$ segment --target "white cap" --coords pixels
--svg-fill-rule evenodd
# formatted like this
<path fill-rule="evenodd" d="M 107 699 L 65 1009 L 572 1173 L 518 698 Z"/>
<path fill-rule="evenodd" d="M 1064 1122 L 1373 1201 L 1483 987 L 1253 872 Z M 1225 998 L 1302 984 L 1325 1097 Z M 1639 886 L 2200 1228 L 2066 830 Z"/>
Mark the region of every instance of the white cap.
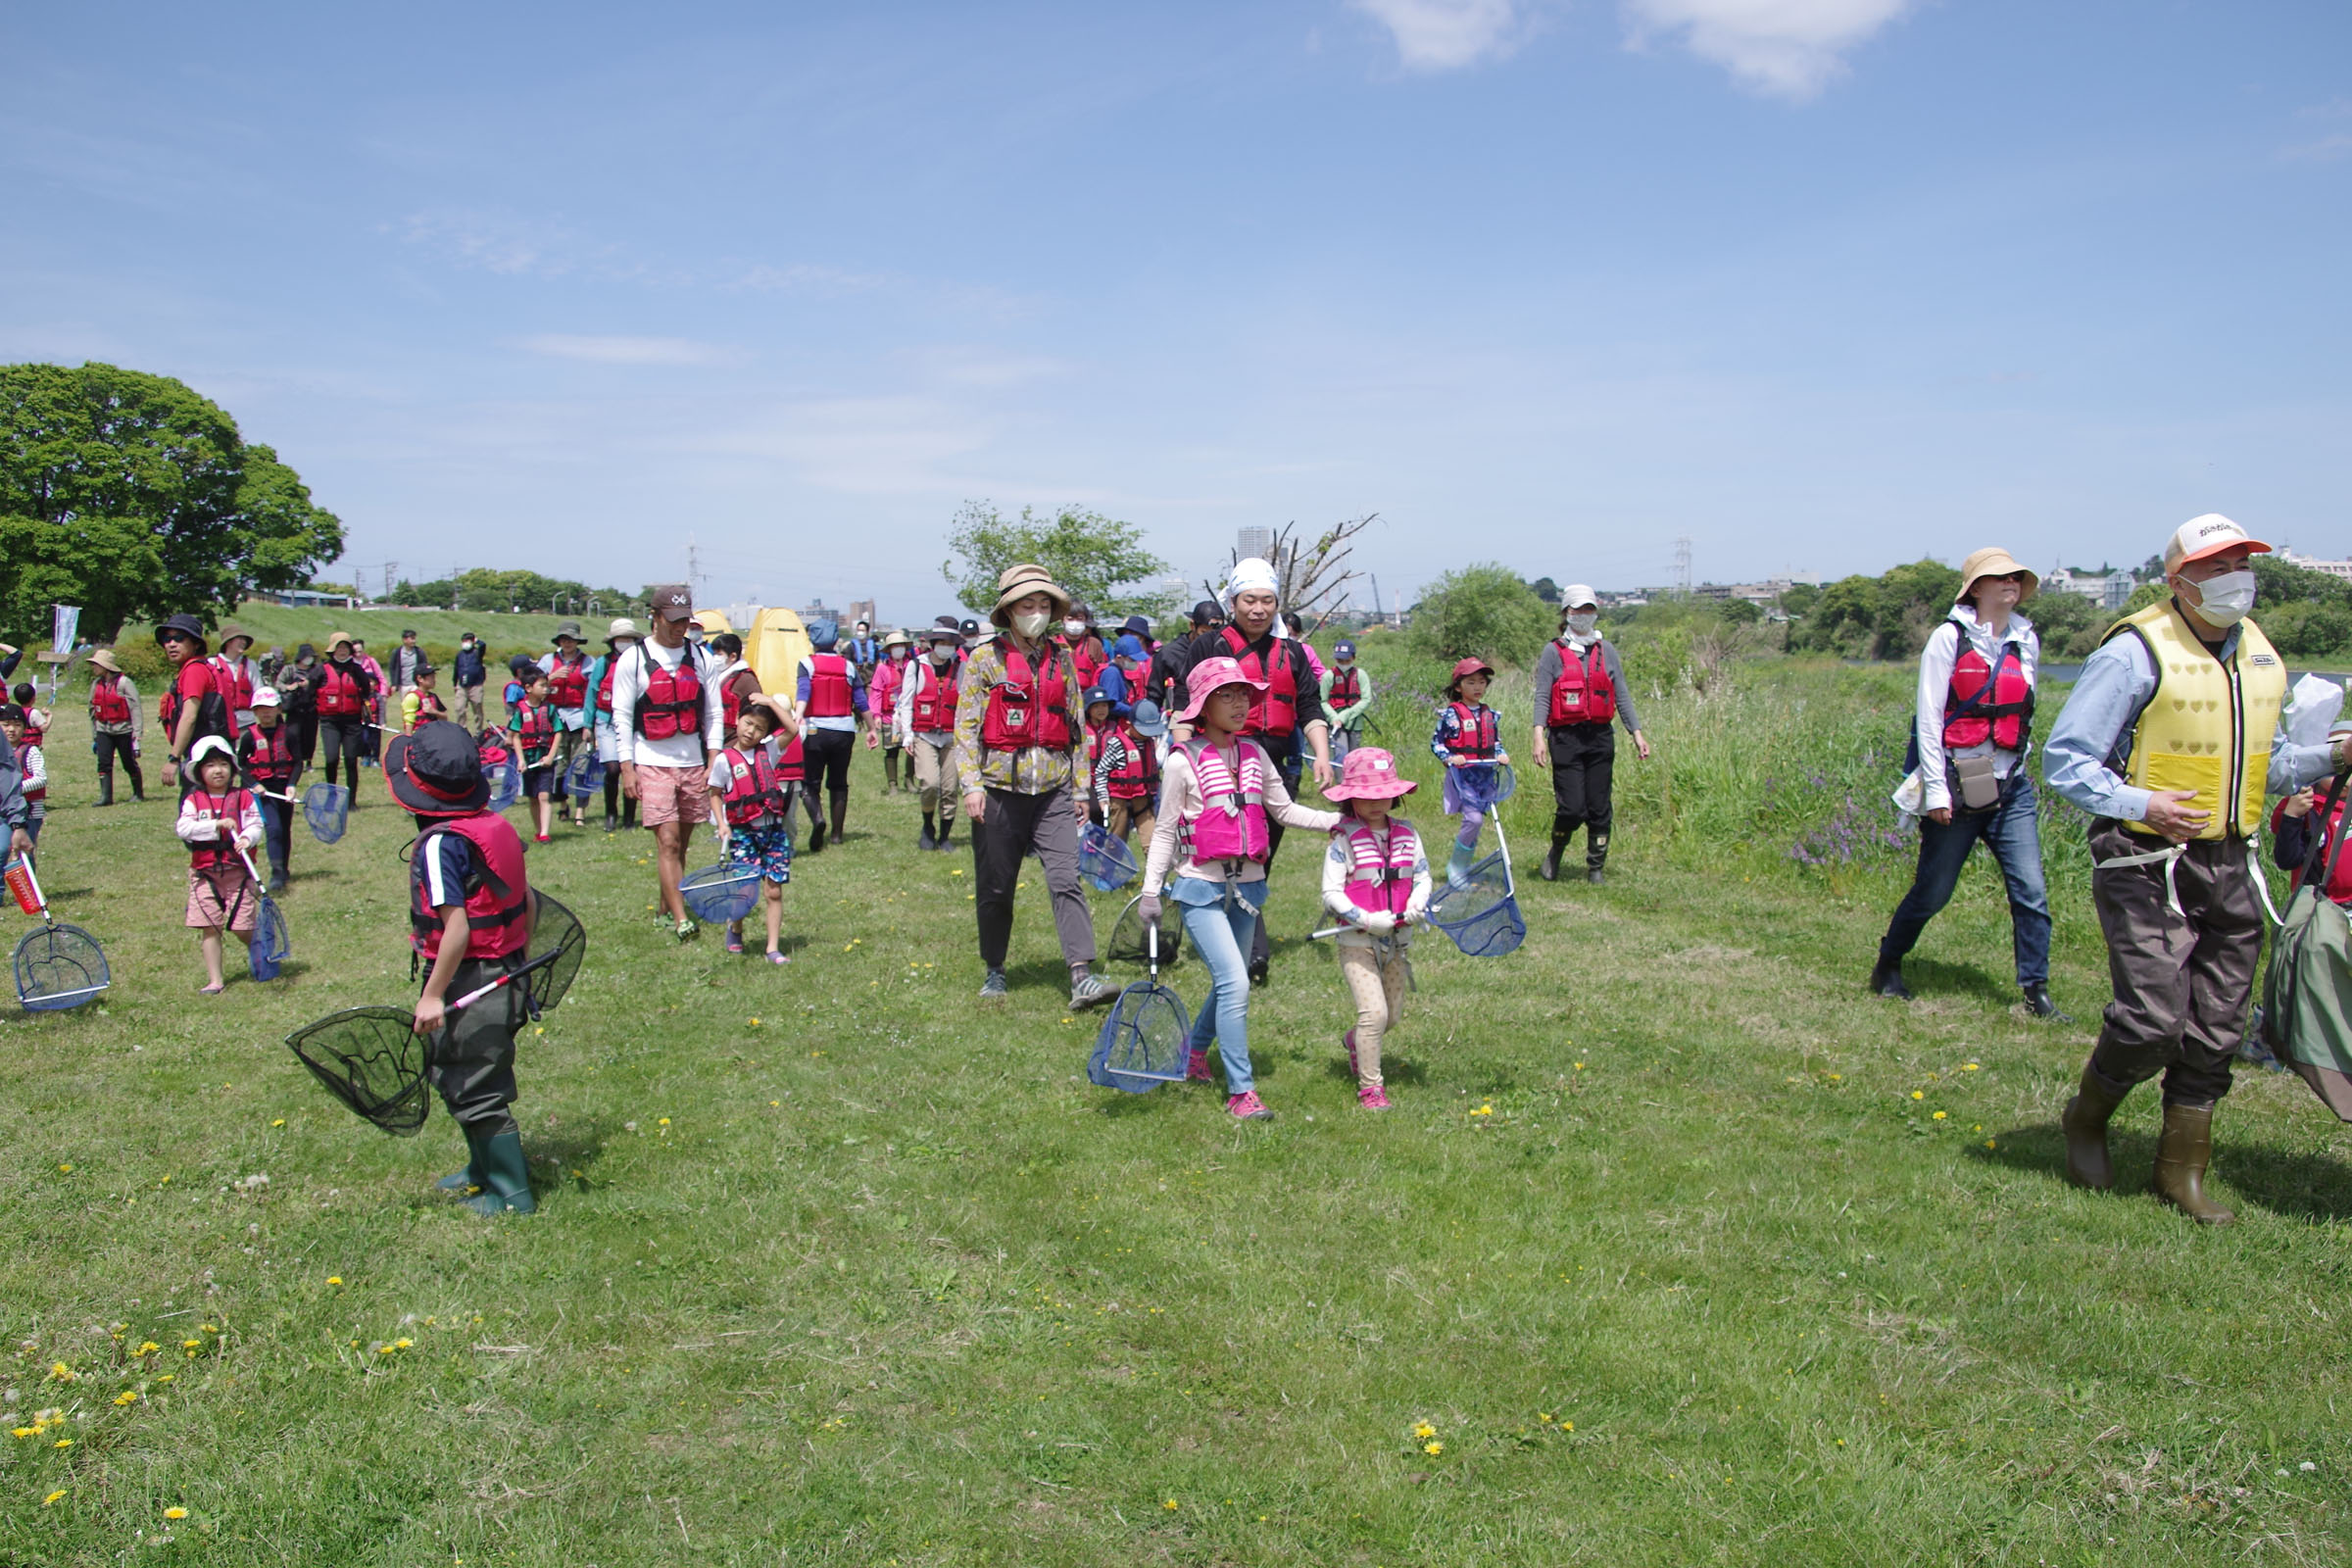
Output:
<path fill-rule="evenodd" d="M 1586 607 L 1598 608 L 1596 594 L 1591 586 L 1579 583 L 1572 583 L 1561 589 L 1561 603 L 1564 609 L 1571 610 Z"/>
<path fill-rule="evenodd" d="M 281 701 L 279 693 L 271 686 L 261 686 L 255 692 L 251 700 L 251 706 L 256 709 L 267 707 L 279 707 Z"/>
<path fill-rule="evenodd" d="M 2220 514 L 2205 514 L 2180 525 L 2168 542 L 2163 557 L 2165 569 L 2168 574 L 2192 562 L 2238 548 L 2245 548 L 2257 553 L 2269 553 L 2273 547 L 2254 538 L 2239 524 Z"/>
<path fill-rule="evenodd" d="M 233 765 L 236 760 L 233 749 L 227 740 L 218 735 L 208 735 L 197 740 L 191 749 L 187 766 L 192 770 L 200 766 L 211 754 L 217 753 Z"/>
<path fill-rule="evenodd" d="M 1273 566 L 1263 559 L 1252 557 L 1238 561 L 1230 570 L 1226 587 L 1226 600 L 1229 610 L 1236 596 L 1244 592 L 1279 593 L 1280 585 L 1278 576 Z"/>

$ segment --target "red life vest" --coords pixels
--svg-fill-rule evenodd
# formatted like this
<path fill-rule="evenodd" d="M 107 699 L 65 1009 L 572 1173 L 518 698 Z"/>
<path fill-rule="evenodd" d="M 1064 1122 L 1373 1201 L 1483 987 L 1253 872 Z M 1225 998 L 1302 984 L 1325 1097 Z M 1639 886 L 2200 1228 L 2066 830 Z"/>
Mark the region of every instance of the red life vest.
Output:
<path fill-rule="evenodd" d="M 111 723 L 128 722 L 131 717 L 129 702 L 120 691 L 122 676 L 116 673 L 101 671 L 93 682 L 89 704 L 93 719 L 100 722 Z"/>
<path fill-rule="evenodd" d="M 559 656 L 551 675 L 554 706 L 561 709 L 577 710 L 585 706 L 587 691 L 587 662 L 583 657 L 576 655 L 568 661 Z"/>
<path fill-rule="evenodd" d="M 1335 667 L 1332 671 L 1329 702 L 1335 709 L 1354 706 L 1361 699 L 1361 674 L 1358 666 L 1350 665 L 1344 668 Z"/>
<path fill-rule="evenodd" d="M 25 722 L 24 741 L 27 745 L 38 746 L 45 744 L 45 726 L 34 722 L 30 716 L 33 710 L 27 707 L 25 710 L 27 715 Z"/>
<path fill-rule="evenodd" d="M 251 793 L 243 789 L 233 789 L 223 797 L 200 788 L 191 792 L 189 798 L 198 802 L 200 812 L 224 819 L 232 837 L 241 830 L 245 812 L 252 807 Z M 233 843 L 217 839 L 191 847 L 191 865 L 196 870 L 209 871 L 218 866 L 235 866 L 242 869 L 243 860 Z"/>
<path fill-rule="evenodd" d="M 1066 751 L 1073 745 L 1067 707 L 1069 688 L 1056 644 L 1048 642 L 1043 675 L 1033 670 L 1026 657 L 1005 636 L 995 639 L 1006 677 L 989 689 L 981 730 L 982 744 L 986 750 L 1010 752 L 1030 747 Z"/>
<path fill-rule="evenodd" d="M 191 659 L 179 667 L 159 701 L 160 716 L 168 744 L 174 740 L 178 717 L 185 703 L 195 703 L 199 715 L 189 744 L 209 734 L 225 734 L 233 725 L 233 714 L 228 713 L 220 700 L 215 675 L 208 660 Z M 183 694 L 180 687 L 192 671 L 200 685 L 192 692 Z"/>
<path fill-rule="evenodd" d="M 805 774 L 803 741 L 797 728 L 794 736 L 782 750 L 777 768 L 779 779 L 787 783 L 803 781 Z"/>
<path fill-rule="evenodd" d="M 1401 915 L 1411 898 L 1414 865 L 1419 855 L 1418 837 L 1409 823 L 1392 817 L 1385 847 L 1368 825 L 1351 819 L 1336 831 L 1346 837 L 1350 862 L 1345 889 L 1351 904 L 1359 909 Z"/>
<path fill-rule="evenodd" d="M 549 707 L 526 700 L 515 710 L 515 732 L 525 766 L 541 766 L 554 740 L 555 726 L 553 711 Z"/>
<path fill-rule="evenodd" d="M 1288 738 L 1296 732 L 1298 689 L 1294 664 L 1282 638 L 1271 637 L 1266 647 L 1273 665 L 1269 669 L 1266 656 L 1251 648 L 1238 629 L 1228 625 L 1220 633 L 1229 651 L 1240 662 L 1246 674 L 1267 683 L 1263 690 L 1252 689 L 1250 712 L 1242 733 L 1246 735 L 1265 735 L 1278 739 Z"/>
<path fill-rule="evenodd" d="M 1947 695 L 1943 738 L 1946 748 L 1972 747 L 1990 739 L 1999 750 L 2022 751 L 2029 733 L 2035 694 L 2025 673 L 2022 653 L 2017 642 L 2003 645 L 1996 670 L 1974 646 L 1966 646 L 1956 659 Z M 1951 716 L 1980 696 L 1986 698 L 1964 716 Z M 1984 691 L 1988 679 L 1992 690 Z"/>
<path fill-rule="evenodd" d="M 702 728 L 703 687 L 696 650 L 689 644 L 675 670 L 665 668 L 641 643 L 639 647 L 645 685 L 633 712 L 636 733 L 657 741 L 682 735 L 699 735 Z"/>
<path fill-rule="evenodd" d="M 446 707 L 437 694 L 419 689 L 416 693 L 417 707 L 416 722 L 418 727 L 427 722 L 446 717 Z"/>
<path fill-rule="evenodd" d="M 14 748 L 21 778 L 28 773 L 28 755 L 39 743 L 37 736 L 28 727 L 25 738 Z M 23 797 L 28 805 L 45 801 L 47 785 L 28 787 L 22 790 Z"/>
<path fill-rule="evenodd" d="M 1448 742 L 1448 751 L 1454 756 L 1487 759 L 1494 758 L 1498 748 L 1497 714 L 1482 703 L 1475 708 L 1456 700 L 1448 706 L 1458 727 Z"/>
<path fill-rule="evenodd" d="M 274 726 L 265 727 L 258 724 L 250 728 L 240 743 L 241 760 L 249 780 L 270 786 L 282 792 L 295 775 L 297 768 L 288 726 L 282 722 Z"/>
<path fill-rule="evenodd" d="M 850 717 L 854 712 L 854 689 L 852 664 L 845 657 L 833 653 L 816 652 L 808 658 L 810 688 L 805 710 L 806 716 L 811 718 Z"/>
<path fill-rule="evenodd" d="M 1101 673 L 1110 662 L 1099 634 L 1089 633 L 1069 643 L 1075 672 L 1081 689 L 1094 690 Z"/>
<path fill-rule="evenodd" d="M 1221 753 L 1203 740 L 1190 741 L 1185 749 L 1203 801 L 1198 815 L 1180 826 L 1188 857 L 1197 859 L 1245 859 L 1263 862 L 1271 852 L 1268 821 L 1263 804 L 1266 781 L 1274 770 L 1265 751 L 1254 741 L 1245 738 L 1237 743 L 1238 777 Z"/>
<path fill-rule="evenodd" d="M 464 891 L 463 905 L 469 926 L 466 957 L 484 960 L 519 953 L 526 945 L 525 918 L 530 900 L 522 842 L 514 829 L 504 817 L 477 812 L 435 822 L 423 829 L 415 843 L 412 869 L 412 924 L 414 945 L 428 960 L 437 957 L 444 927 L 435 908 L 427 903 L 427 864 L 437 837 L 451 832 L 465 839 L 473 851 L 473 864 Z"/>
<path fill-rule="evenodd" d="M 358 716 L 363 712 L 365 705 L 356 668 L 339 665 L 331 661 L 322 666 L 322 674 L 317 697 L 317 709 L 320 715 L 330 717 Z"/>
<path fill-rule="evenodd" d="M 956 669 L 952 668 L 943 674 L 926 659 L 917 672 L 908 677 L 914 681 L 911 703 L 911 729 L 918 734 L 948 732 L 954 729 L 956 703 Z"/>
<path fill-rule="evenodd" d="M 236 713 L 250 710 L 255 689 L 250 663 L 241 659 L 232 662 L 225 655 L 214 655 L 206 661 L 213 673 L 216 689 L 220 693 L 233 719 Z"/>
<path fill-rule="evenodd" d="M 1561 669 L 1551 691 L 1547 724 L 1552 727 L 1590 723 L 1607 723 L 1616 716 L 1617 708 L 1615 686 L 1608 673 L 1602 642 L 1596 641 L 1581 656 L 1566 638 L 1554 640 Z"/>
<path fill-rule="evenodd" d="M 1124 757 L 1121 765 L 1110 773 L 1107 783 L 1108 794 L 1115 799 L 1133 800 L 1150 798 L 1155 794 L 1159 771 L 1156 754 L 1151 743 L 1138 735 L 1127 720 L 1115 720 L 1107 729 L 1121 741 Z"/>
<path fill-rule="evenodd" d="M 727 822 L 733 826 L 747 826 L 762 816 L 786 817 L 785 782 L 778 764 L 770 760 L 764 744 L 747 758 L 740 748 L 729 747 L 723 754 L 730 775 L 724 799 Z"/>
<path fill-rule="evenodd" d="M 612 685 L 619 655 L 609 653 L 603 661 L 603 668 L 597 683 L 595 697 L 595 710 L 598 714 L 609 714 L 613 711 Z"/>
<path fill-rule="evenodd" d="M 2345 803 L 2339 803 L 2335 812 L 2323 829 L 2317 821 L 2319 813 L 2326 804 L 2328 789 L 2324 786 L 2316 790 L 2312 808 L 2305 818 L 2306 831 L 2325 834 L 2325 844 L 2320 853 L 2320 865 L 2326 872 L 2333 860 L 2332 873 L 2325 889 L 2326 897 L 2339 904 L 2352 904 L 2352 852 L 2339 858 L 2334 855 L 2336 836 L 2342 831 Z M 2285 821 L 2285 804 L 2282 800 L 2274 809 L 2271 823 L 2274 839 L 2281 834 Z M 2291 873 L 2290 888 L 2300 888 L 2303 878 L 2303 864 L 2298 864 Z"/>
<path fill-rule="evenodd" d="M 730 734 L 741 714 L 745 701 L 758 685 L 758 675 L 747 666 L 737 670 L 723 678 L 720 690 L 724 722 Z"/>

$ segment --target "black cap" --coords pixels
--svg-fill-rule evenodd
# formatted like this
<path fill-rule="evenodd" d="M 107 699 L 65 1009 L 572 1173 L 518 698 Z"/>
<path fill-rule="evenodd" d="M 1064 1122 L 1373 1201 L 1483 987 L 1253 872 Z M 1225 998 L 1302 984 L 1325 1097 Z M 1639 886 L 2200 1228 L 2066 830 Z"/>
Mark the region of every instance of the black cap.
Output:
<path fill-rule="evenodd" d="M 429 723 L 412 735 L 393 737 L 383 752 L 382 768 L 385 782 L 397 805 L 415 814 L 436 816 L 468 814 L 485 807 L 491 794 L 477 742 L 462 725 L 453 723 Z"/>
<path fill-rule="evenodd" d="M 1191 612 L 1191 622 L 1196 626 L 1206 626 L 1222 618 L 1222 610 L 1213 600 L 1204 600 L 1198 603 Z"/>
<path fill-rule="evenodd" d="M 23 708 L 13 703 L 0 704 L 0 721 L 29 722 Z"/>
<path fill-rule="evenodd" d="M 1152 623 L 1148 617 L 1139 613 L 1128 616 L 1122 624 L 1122 631 L 1135 635 L 1141 639 L 1150 639 L 1153 633 Z"/>

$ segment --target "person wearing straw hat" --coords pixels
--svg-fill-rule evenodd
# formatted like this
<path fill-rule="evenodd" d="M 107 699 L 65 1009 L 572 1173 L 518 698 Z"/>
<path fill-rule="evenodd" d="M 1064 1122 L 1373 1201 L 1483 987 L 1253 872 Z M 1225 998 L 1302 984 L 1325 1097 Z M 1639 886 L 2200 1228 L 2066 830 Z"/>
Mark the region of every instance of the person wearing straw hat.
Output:
<path fill-rule="evenodd" d="M 1614 721 L 1624 724 L 1641 760 L 1646 760 L 1651 750 L 1638 719 L 1616 647 L 1599 633 L 1597 595 L 1587 584 L 1569 584 L 1563 591 L 1559 632 L 1539 657 L 1534 673 L 1533 761 L 1551 770 L 1555 804 L 1549 850 L 1539 870 L 1546 881 L 1557 881 L 1563 854 L 1579 826 L 1587 832 L 1587 881 L 1603 883 L 1613 815 Z"/>
<path fill-rule="evenodd" d="M 973 835 L 976 923 L 985 975 L 980 997 L 990 1003 L 1004 1001 L 1014 899 L 1024 857 L 1034 850 L 1041 860 L 1060 948 L 1071 981 L 1069 1006 L 1075 1010 L 1110 1002 L 1116 991 L 1090 972 L 1096 954 L 1091 914 L 1080 882 L 1078 838 L 1087 814 L 1088 787 L 1077 762 L 1086 748 L 1081 687 L 1068 650 L 1053 634 L 1053 622 L 1067 613 L 1070 600 L 1043 565 L 1023 563 L 1003 571 L 991 618 L 999 633 L 970 652 L 959 681 L 956 719 L 956 769 Z"/>
<path fill-rule="evenodd" d="M 924 656 L 910 663 L 897 690 L 893 726 L 908 756 L 923 824 L 917 847 L 922 851 L 949 850 L 953 806 L 961 796 L 956 785 L 955 720 L 961 655 L 960 635 L 953 617 L 945 616 L 924 632 Z"/>
<path fill-rule="evenodd" d="M 1435 888 L 1427 854 L 1411 824 L 1392 815 L 1393 804 L 1418 787 L 1398 774 L 1393 755 L 1379 747 L 1352 751 L 1338 782 L 1325 794 L 1340 805 L 1343 820 L 1332 834 L 1323 868 L 1322 887 L 1325 906 L 1347 925 L 1335 937 L 1342 972 L 1356 1009 L 1355 1022 L 1341 1041 L 1358 1087 L 1359 1105 L 1370 1110 L 1390 1109 L 1382 1067 L 1382 1040 L 1400 1021 L 1403 997 L 1410 980 L 1409 928 L 1423 918 Z"/>
<path fill-rule="evenodd" d="M 549 676 L 556 732 L 556 747 L 551 763 L 563 803 L 562 814 L 576 826 L 587 825 L 586 804 L 560 791 L 561 780 L 576 757 L 594 744 L 589 711 L 589 664 L 582 648 L 580 623 L 573 619 L 562 622 L 551 640 L 553 651 L 540 662 Z"/>
<path fill-rule="evenodd" d="M 1946 619 L 1930 634 L 1922 651 L 1912 747 L 1918 759 L 1902 797 L 1921 819 L 1916 876 L 1883 936 L 1869 988 L 1881 996 L 1909 1000 L 1900 962 L 1950 899 L 1974 845 L 1983 841 L 2003 875 L 2011 912 L 2015 973 L 2030 1014 L 2065 1023 L 2047 989 L 2051 922 L 2038 837 L 2038 801 L 2029 764 L 2038 659 L 2037 634 L 2017 608 L 2036 591 L 2039 578 L 1997 546 L 1972 552 L 1962 565 L 1960 591 Z"/>
<path fill-rule="evenodd" d="M 868 750 L 883 749 L 887 795 L 901 790 L 903 744 L 895 721 L 897 690 L 909 673 L 912 640 L 904 629 L 894 629 L 881 642 L 881 657 L 869 675 L 865 744 Z M 907 768 L 906 788 L 912 789 L 911 767 Z"/>
<path fill-rule="evenodd" d="M 2080 675 L 2044 748 L 2044 783 L 2091 815 L 2092 897 L 2108 948 L 2112 995 L 2095 1048 L 2061 1117 L 2069 1180 L 2094 1190 L 2113 1186 L 2107 1125 L 2132 1086 L 2162 1075 L 2163 1117 L 2153 1172 L 2156 1195 L 2201 1224 L 2228 1224 L 2233 1215 L 2204 1193 L 2214 1109 L 2231 1087 L 2231 1060 L 2243 1040 L 2268 897 L 2254 852 L 2266 794 L 2285 795 L 2344 765 L 2345 737 L 2311 746 L 2293 743 L 2280 722 L 2287 685 L 2284 663 L 2248 613 L 2256 598 L 2251 557 L 2272 548 L 2224 515 L 2208 513 L 2176 529 L 2162 555 L 2170 596 L 2115 622 Z"/>
<path fill-rule="evenodd" d="M 413 945 L 427 968 L 412 1025 L 418 1035 L 437 1035 L 425 1072 L 467 1141 L 468 1164 L 435 1184 L 483 1216 L 536 1209 L 518 1127 L 514 1117 L 515 1034 L 525 1015 L 525 986 L 510 985 L 451 1015 L 446 1001 L 491 983 L 523 959 L 537 913 L 520 838 L 508 819 L 485 809 L 491 793 L 476 741 L 458 724 L 438 723 L 390 741 L 383 758 L 384 782 L 395 803 L 414 816 L 419 826 L 410 865 L 410 919 Z"/>
<path fill-rule="evenodd" d="M 613 684 L 613 715 L 623 792 L 641 805 L 645 825 L 656 834 L 660 899 L 680 943 L 696 938 L 700 929 L 685 907 L 679 885 L 694 825 L 709 813 L 709 757 L 725 745 L 722 701 L 710 657 L 686 639 L 686 625 L 693 615 L 691 585 L 680 583 L 652 589 L 652 633 L 619 662 Z"/>
<path fill-rule="evenodd" d="M 605 779 L 605 830 L 608 834 L 636 825 L 637 803 L 634 797 L 620 801 L 619 747 L 613 720 L 612 693 L 615 668 L 621 657 L 642 639 L 634 618 L 620 617 L 611 620 L 606 641 L 607 652 L 592 662 L 587 672 L 593 717 L 593 736 L 597 759 L 607 764 Z"/>
<path fill-rule="evenodd" d="M 100 790 L 99 807 L 114 804 L 114 772 L 118 759 L 128 775 L 133 802 L 144 803 L 144 789 L 138 755 L 142 722 L 141 699 L 133 682 L 125 675 L 111 649 L 99 649 L 89 657 L 93 671 L 89 707 Z"/>

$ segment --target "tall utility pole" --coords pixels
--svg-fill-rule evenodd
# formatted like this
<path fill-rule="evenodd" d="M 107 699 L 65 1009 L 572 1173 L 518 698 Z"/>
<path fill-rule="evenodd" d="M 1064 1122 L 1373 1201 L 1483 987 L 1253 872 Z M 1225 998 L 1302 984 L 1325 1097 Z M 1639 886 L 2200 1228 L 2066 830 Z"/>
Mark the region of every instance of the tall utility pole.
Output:
<path fill-rule="evenodd" d="M 1673 587 L 1677 596 L 1686 599 L 1691 595 L 1692 549 L 1690 537 L 1686 535 L 1677 537 L 1675 544 Z"/>
<path fill-rule="evenodd" d="M 1371 573 L 1370 578 L 1373 595 L 1373 609 L 1377 618 L 1381 609 L 1382 603 L 1377 584 L 1377 573 Z"/>
<path fill-rule="evenodd" d="M 384 598 L 387 602 L 391 599 L 394 590 L 398 562 L 388 562 L 383 564 Z"/>

